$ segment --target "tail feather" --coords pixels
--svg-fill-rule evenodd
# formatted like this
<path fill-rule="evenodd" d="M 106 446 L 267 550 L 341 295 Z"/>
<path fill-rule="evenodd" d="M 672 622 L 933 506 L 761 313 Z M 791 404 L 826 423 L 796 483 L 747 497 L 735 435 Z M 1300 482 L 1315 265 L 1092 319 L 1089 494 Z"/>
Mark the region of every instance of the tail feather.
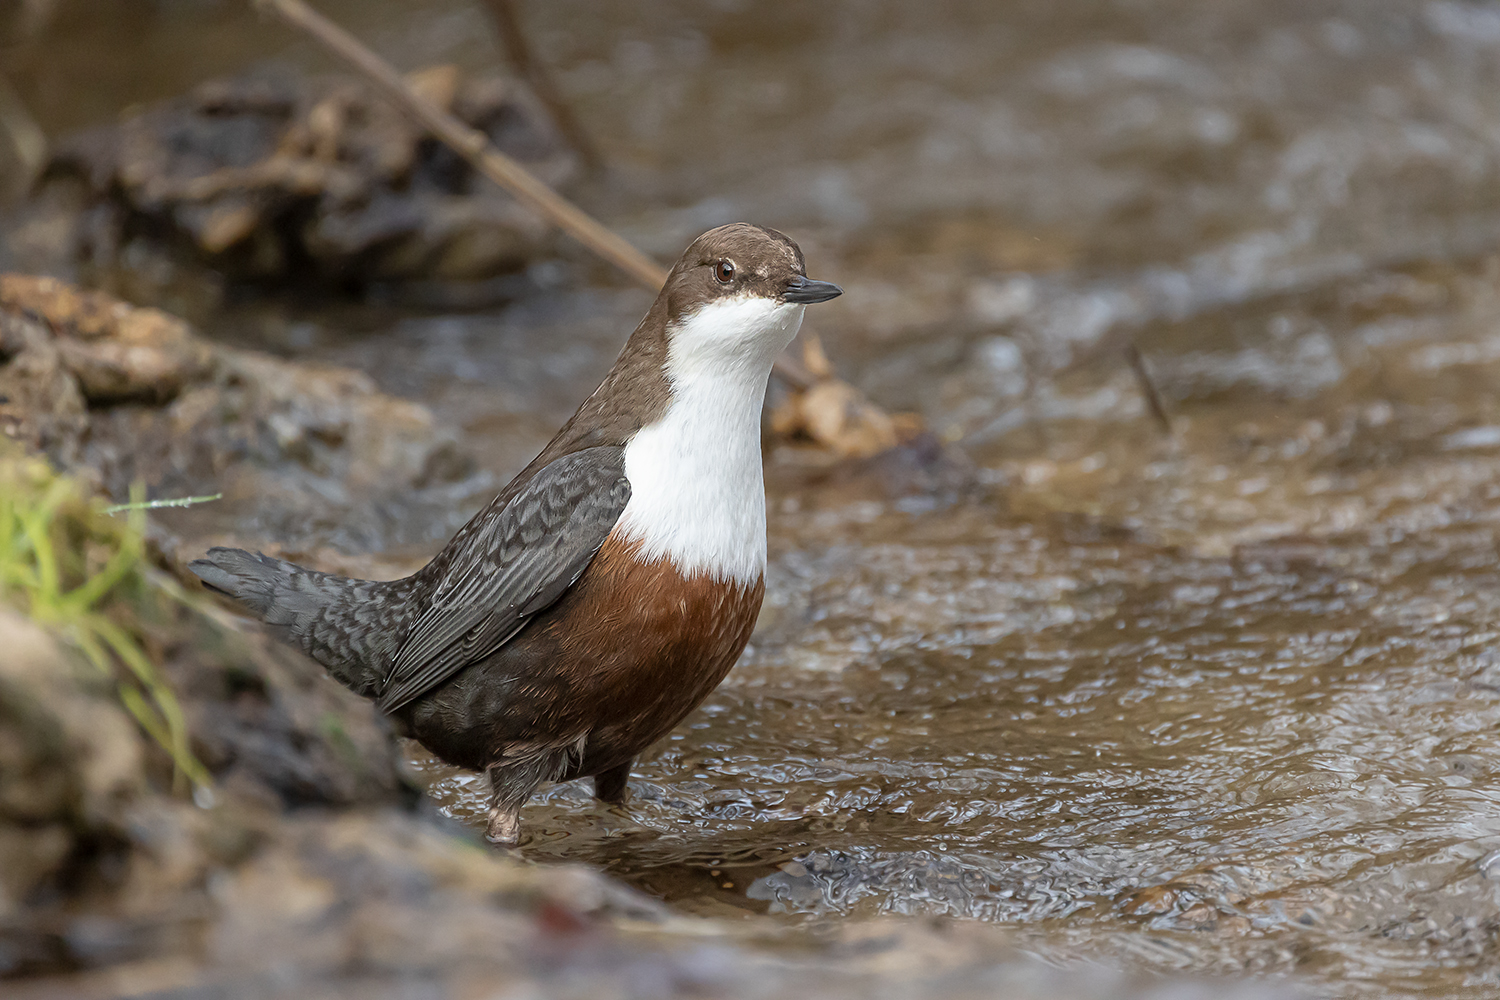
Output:
<path fill-rule="evenodd" d="M 410 579 L 385 582 L 356 580 L 309 570 L 285 561 L 237 549 L 212 548 L 206 558 L 189 563 L 189 568 L 211 589 L 231 597 L 326 667 L 337 679 L 361 695 L 374 697 L 411 622 Z"/>

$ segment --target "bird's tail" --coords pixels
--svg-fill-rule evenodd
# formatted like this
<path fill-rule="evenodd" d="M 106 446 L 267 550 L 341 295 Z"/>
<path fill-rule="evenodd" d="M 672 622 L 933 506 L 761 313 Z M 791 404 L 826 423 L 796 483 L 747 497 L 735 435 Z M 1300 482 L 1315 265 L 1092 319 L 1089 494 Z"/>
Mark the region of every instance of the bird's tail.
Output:
<path fill-rule="evenodd" d="M 375 697 L 410 623 L 409 579 L 384 582 L 357 580 L 309 570 L 282 560 L 242 550 L 218 547 L 209 550 L 206 558 L 190 563 L 189 567 L 208 587 L 233 598 L 329 670 L 339 681 L 365 697 Z"/>

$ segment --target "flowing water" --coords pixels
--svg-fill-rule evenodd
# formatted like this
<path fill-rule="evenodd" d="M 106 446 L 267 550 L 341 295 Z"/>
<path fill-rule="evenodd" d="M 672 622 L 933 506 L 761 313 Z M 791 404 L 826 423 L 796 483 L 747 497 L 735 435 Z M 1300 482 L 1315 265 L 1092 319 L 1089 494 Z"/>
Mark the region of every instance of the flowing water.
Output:
<path fill-rule="evenodd" d="M 804 245 L 811 273 L 848 289 L 809 317 L 843 373 L 887 407 L 913 409 L 974 465 L 967 484 L 895 495 L 863 479 L 820 478 L 807 451 L 784 445 L 769 455 L 771 557 L 766 608 L 747 656 L 698 714 L 638 762 L 628 809 L 601 808 L 580 784 L 552 787 L 527 809 L 527 857 L 592 861 L 692 912 L 805 922 L 889 912 L 1009 925 L 1032 952 L 1066 963 L 1084 955 L 1164 970 L 1295 973 L 1320 993 L 1449 996 L 1500 988 L 1500 565 L 1500 6 L 1451 0 L 925 2 L 585 4 L 526 4 L 535 39 L 610 157 L 611 179 L 584 194 L 591 208 L 664 260 L 705 227 L 742 217 L 785 229 Z M 516 470 L 595 383 L 649 299 L 573 254 L 518 278 L 506 303 L 472 312 L 240 305 L 214 318 L 216 327 L 283 353 L 356 366 L 459 426 L 495 478 Z M 54 131 L 258 58 L 311 59 L 228 4 L 162 4 L 132 31 L 188 54 L 144 78 L 99 61 L 123 81 L 110 99 L 66 75 L 103 42 L 61 15 L 48 58 L 18 42 L 13 82 Z M 403 64 L 494 59 L 481 9 L 455 0 L 417 4 L 326 4 Z M 484 786 L 415 755 L 449 812 L 479 823 Z M 1136 342 L 1174 416 L 1170 437 L 1152 423 L 1120 351 Z"/>

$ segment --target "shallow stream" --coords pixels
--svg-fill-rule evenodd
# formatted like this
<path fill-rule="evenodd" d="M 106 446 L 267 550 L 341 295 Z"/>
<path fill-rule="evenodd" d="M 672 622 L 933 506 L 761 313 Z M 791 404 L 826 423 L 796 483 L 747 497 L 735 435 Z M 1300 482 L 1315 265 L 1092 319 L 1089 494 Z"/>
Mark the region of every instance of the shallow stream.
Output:
<path fill-rule="evenodd" d="M 896 2 L 587 4 L 525 4 L 535 38 L 611 159 L 611 179 L 583 193 L 591 209 L 663 260 L 708 226 L 743 217 L 787 230 L 804 246 L 811 273 L 848 289 L 810 320 L 843 374 L 891 409 L 912 409 L 974 466 L 965 485 L 909 493 L 815 481 L 806 451 L 784 445 L 769 455 L 771 557 L 766 608 L 747 656 L 701 711 L 637 765 L 629 809 L 601 808 L 580 784 L 553 787 L 527 809 L 527 857 L 592 861 L 693 913 L 801 921 L 884 912 L 1010 925 L 1029 951 L 1064 963 L 1082 956 L 1197 972 L 1294 972 L 1349 994 L 1455 996 L 1462 987 L 1500 987 L 1500 562 L 1500 6 L 1475 2 Z M 595 383 L 649 300 L 577 254 L 530 269 L 495 306 L 466 311 L 234 301 L 199 324 L 282 354 L 355 366 L 462 428 L 493 483 L 520 467 Z M 316 61 L 231 3 L 159 4 L 129 25 L 148 44 L 184 54 L 145 73 L 98 57 L 108 36 L 61 13 L 40 44 L 11 39 L 11 81 L 54 133 L 262 58 Z M 323 5 L 408 68 L 445 58 L 476 66 L 496 58 L 478 5 L 340 2 Z M 479 822 L 484 787 L 416 756 L 448 811 Z M 1120 351 L 1132 339 L 1141 349 L 1174 418 L 1170 437 L 1152 423 Z M 478 495 L 444 523 L 392 530 L 389 551 L 423 552 L 478 504 Z M 94 82 L 69 71 L 93 59 Z"/>

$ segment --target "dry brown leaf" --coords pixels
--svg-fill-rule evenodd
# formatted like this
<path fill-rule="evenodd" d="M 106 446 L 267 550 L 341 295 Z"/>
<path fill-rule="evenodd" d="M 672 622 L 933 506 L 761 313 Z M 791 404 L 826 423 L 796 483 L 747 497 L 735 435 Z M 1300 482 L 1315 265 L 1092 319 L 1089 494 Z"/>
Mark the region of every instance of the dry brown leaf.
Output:
<path fill-rule="evenodd" d="M 804 367 L 809 374 L 818 379 L 825 379 L 834 377 L 833 367 L 816 334 L 806 334 L 803 340 L 803 361 Z"/>
<path fill-rule="evenodd" d="M 407 73 L 404 80 L 418 95 L 445 112 L 450 112 L 458 92 L 462 76 L 457 66 L 450 64 L 442 64 Z"/>
<path fill-rule="evenodd" d="M 786 438 L 805 437 L 843 457 L 866 457 L 877 454 L 913 438 L 922 431 L 922 421 L 917 414 L 908 413 L 891 415 L 872 403 L 854 386 L 837 378 L 817 336 L 809 335 L 803 342 L 803 367 L 815 382 L 801 390 L 792 388 L 786 400 L 771 411 L 769 425 L 773 434 Z"/>

